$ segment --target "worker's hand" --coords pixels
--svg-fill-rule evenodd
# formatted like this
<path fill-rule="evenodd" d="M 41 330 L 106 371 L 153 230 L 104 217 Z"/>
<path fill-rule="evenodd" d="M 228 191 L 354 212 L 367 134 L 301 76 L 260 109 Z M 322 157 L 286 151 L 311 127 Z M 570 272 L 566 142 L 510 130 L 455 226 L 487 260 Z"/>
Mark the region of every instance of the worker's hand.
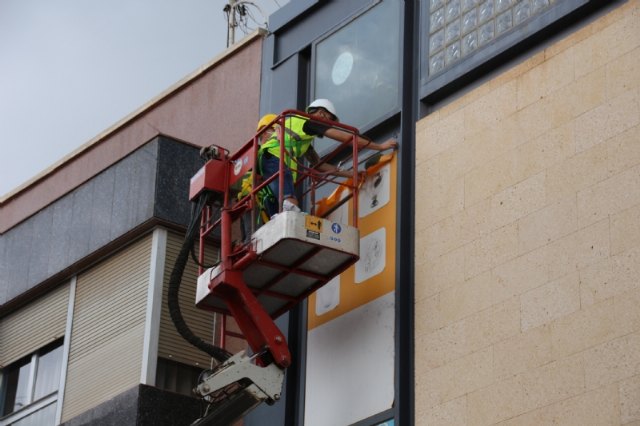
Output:
<path fill-rule="evenodd" d="M 380 144 L 379 144 L 381 152 L 382 151 L 390 149 L 396 150 L 398 147 L 398 143 L 396 139 L 392 138 L 391 138 L 386 141 Z"/>

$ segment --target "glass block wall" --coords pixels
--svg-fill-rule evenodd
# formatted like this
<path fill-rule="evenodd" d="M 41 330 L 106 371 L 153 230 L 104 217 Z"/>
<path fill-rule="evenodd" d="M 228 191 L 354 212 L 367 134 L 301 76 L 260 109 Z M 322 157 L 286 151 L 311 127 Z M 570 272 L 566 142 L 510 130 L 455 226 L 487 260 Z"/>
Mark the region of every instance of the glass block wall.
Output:
<path fill-rule="evenodd" d="M 429 0 L 428 17 L 429 34 L 428 49 L 428 69 L 431 76 L 439 73 L 458 61 L 469 56 L 474 52 L 517 27 L 525 25 L 527 21 L 543 13 L 559 0 Z"/>

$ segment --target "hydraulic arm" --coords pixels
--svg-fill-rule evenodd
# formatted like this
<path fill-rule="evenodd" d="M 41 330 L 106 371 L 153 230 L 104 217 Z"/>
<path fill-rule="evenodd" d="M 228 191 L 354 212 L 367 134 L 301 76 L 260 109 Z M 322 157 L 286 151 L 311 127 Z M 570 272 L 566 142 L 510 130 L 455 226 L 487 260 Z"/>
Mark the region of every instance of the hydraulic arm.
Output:
<path fill-rule="evenodd" d="M 249 346 L 251 355 L 241 352 L 223 361 L 203 379 L 194 391 L 208 403 L 207 413 L 194 424 L 230 424 L 262 402 L 273 403 L 280 398 L 285 370 L 292 362 L 286 339 L 274 322 L 275 318 L 288 311 L 309 295 L 357 261 L 359 257 L 359 235 L 357 227 L 357 198 L 359 183 L 357 146 L 355 142 L 356 129 L 327 121 L 330 126 L 337 126 L 354 134 L 352 142 L 339 147 L 325 158 L 341 155 L 352 158 L 353 176 L 344 183 L 353 202 L 351 223 L 339 223 L 311 214 L 286 211 L 257 228 L 257 212 L 259 196 L 269 182 L 277 179 L 282 192 L 285 165 L 281 160 L 280 172 L 264 180 L 256 171 L 260 132 L 233 156 L 220 147 L 212 146 L 201 152 L 208 160 L 202 169 L 191 179 L 190 200 L 202 205 L 199 230 L 199 264 L 204 266 L 204 245 L 215 240 L 220 246 L 220 262 L 212 268 L 200 267 L 196 303 L 198 307 L 233 316 Z M 313 203 L 316 190 L 327 182 L 337 184 L 335 180 L 300 163 L 296 184 L 302 196 Z M 234 190 L 242 178 L 251 175 L 252 183 L 250 193 L 239 200 Z M 284 130 L 288 116 L 307 116 L 300 111 L 285 111 L 271 125 Z M 250 234 L 242 240 L 237 234 L 237 222 L 250 221 Z M 282 138 L 284 132 L 280 132 L 281 159 L 287 155 Z M 283 206 L 281 196 L 278 205 Z"/>

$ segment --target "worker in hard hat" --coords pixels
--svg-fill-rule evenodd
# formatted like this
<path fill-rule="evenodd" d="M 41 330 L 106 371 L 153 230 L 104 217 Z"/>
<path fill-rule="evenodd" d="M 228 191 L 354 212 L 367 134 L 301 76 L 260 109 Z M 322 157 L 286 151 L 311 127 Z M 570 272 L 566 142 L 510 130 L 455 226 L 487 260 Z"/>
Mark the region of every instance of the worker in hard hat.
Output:
<path fill-rule="evenodd" d="M 351 133 L 312 119 L 315 118 L 333 121 L 339 121 L 336 110 L 332 102 L 327 99 L 315 99 L 305 110 L 312 118 L 296 116 L 286 117 L 285 122 L 284 141 L 287 154 L 285 160 L 284 180 L 283 211 L 300 211 L 299 204 L 294 189 L 294 183 L 297 173 L 297 160 L 306 158 L 312 167 L 316 167 L 318 171 L 339 176 L 349 177 L 353 175 L 351 171 L 342 171 L 330 164 L 325 163 L 319 164 L 320 158 L 311 144 L 315 137 L 327 137 L 346 144 L 351 141 L 353 137 Z M 279 171 L 280 141 L 276 134 L 263 143 L 260 149 L 258 158 L 261 174 L 266 179 Z M 355 139 L 359 149 L 366 148 L 379 151 L 391 149 L 396 149 L 398 145 L 396 139 L 390 139 L 382 143 L 375 143 L 366 137 L 359 135 Z M 265 204 L 270 217 L 280 210 L 277 204 L 279 187 L 278 178 L 268 184 L 273 196 Z"/>
<path fill-rule="evenodd" d="M 276 114 L 269 113 L 262 116 L 258 122 L 256 132 L 259 133 L 258 140 L 259 145 L 263 143 L 275 135 L 277 138 L 277 133 L 278 125 L 273 125 L 263 131 L 263 129 L 277 118 Z M 242 178 L 239 191 L 236 198 L 240 200 L 245 197 L 251 192 L 253 179 L 253 170 L 248 170 Z M 269 218 L 264 205 L 263 200 L 265 192 L 261 191 L 256 194 L 256 199 L 258 206 L 258 221 L 257 225 L 263 224 L 267 222 Z M 251 233 L 251 211 L 244 214 L 241 218 L 242 240 L 247 241 Z"/>
<path fill-rule="evenodd" d="M 261 133 L 259 132 L 266 126 L 272 122 L 277 118 L 276 114 L 269 113 L 261 117 L 257 125 L 256 133 L 260 133 L 258 137 L 258 144 L 260 145 L 273 136 L 276 135 L 276 131 L 277 125 L 273 126 Z M 241 181 L 241 187 L 237 195 L 237 199 L 239 200 L 243 198 L 251 192 L 252 184 L 252 171 L 250 170 L 246 172 Z"/>

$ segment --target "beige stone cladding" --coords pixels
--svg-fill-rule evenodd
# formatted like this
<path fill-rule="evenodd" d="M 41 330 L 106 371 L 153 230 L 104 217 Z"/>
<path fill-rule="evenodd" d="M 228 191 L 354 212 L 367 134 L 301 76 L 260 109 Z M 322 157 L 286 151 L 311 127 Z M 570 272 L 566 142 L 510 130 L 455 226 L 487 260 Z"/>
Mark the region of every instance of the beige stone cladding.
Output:
<path fill-rule="evenodd" d="M 416 151 L 415 400 L 417 425 L 568 424 L 640 424 L 640 0 L 626 2 L 417 122 Z"/>

